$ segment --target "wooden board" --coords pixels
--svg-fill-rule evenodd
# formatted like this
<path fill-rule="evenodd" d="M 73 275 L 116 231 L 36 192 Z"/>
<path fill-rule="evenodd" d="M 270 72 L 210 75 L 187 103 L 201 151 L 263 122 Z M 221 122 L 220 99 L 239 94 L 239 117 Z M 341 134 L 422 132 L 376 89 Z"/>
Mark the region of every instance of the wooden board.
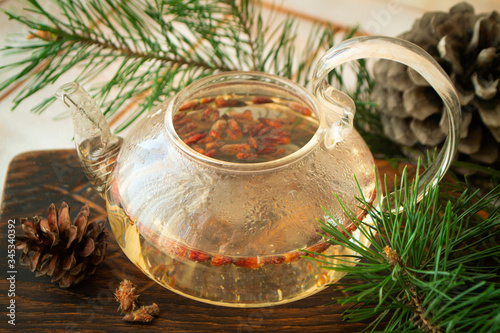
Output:
<path fill-rule="evenodd" d="M 93 276 L 74 287 L 63 289 L 46 277 L 36 277 L 27 267 L 19 265 L 17 255 L 14 269 L 8 267 L 8 225 L 15 223 L 17 235 L 21 235 L 20 218 L 46 214 L 48 206 L 53 202 L 58 207 L 65 200 L 75 214 L 85 202 L 91 207 L 91 219 L 106 217 L 106 213 L 103 199 L 94 192 L 83 174 L 75 150 L 30 151 L 17 156 L 10 162 L 1 203 L 0 218 L 1 241 L 0 250 L 0 302 L 2 309 L 0 329 L 28 331 L 107 332 L 157 331 L 190 332 L 360 332 L 368 323 L 350 323 L 342 321 L 342 312 L 347 308 L 336 304 L 324 306 L 342 292 L 331 287 L 306 299 L 288 304 L 267 308 L 254 308 L 248 309 L 217 307 L 185 298 L 165 289 L 149 279 L 129 261 L 118 246 L 111 232 L 109 237 L 106 258 Z M 159 318 L 147 325 L 124 323 L 117 309 L 113 294 L 120 281 L 126 278 L 131 280 L 138 286 L 143 304 L 157 303 L 161 311 Z M 5 308 L 11 300 L 15 300 L 15 326 L 9 324 L 9 310 Z M 9 277 L 15 277 L 15 283 L 10 283 Z M 9 295 L 9 290 L 16 296 Z"/>

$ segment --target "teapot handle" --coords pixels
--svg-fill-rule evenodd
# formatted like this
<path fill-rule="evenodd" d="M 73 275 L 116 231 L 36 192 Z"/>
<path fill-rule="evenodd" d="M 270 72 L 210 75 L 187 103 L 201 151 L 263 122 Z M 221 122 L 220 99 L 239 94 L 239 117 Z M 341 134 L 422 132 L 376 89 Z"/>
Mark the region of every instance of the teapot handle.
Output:
<path fill-rule="evenodd" d="M 420 183 L 418 201 L 425 194 L 426 188 L 433 187 L 439 182 L 449 168 L 457 148 L 460 136 L 461 116 L 461 109 L 457 94 L 448 76 L 436 61 L 425 51 L 416 45 L 407 41 L 396 38 L 376 36 L 367 36 L 349 39 L 333 47 L 325 53 L 316 66 L 313 78 L 313 91 L 320 102 L 335 112 L 340 119 L 332 127 L 329 134 L 334 143 L 346 137 L 351 132 L 355 110 L 352 101 L 339 109 L 343 102 L 337 100 L 345 99 L 346 95 L 333 88 L 327 81 L 327 76 L 330 71 L 344 63 L 360 59 L 375 58 L 391 60 L 399 62 L 412 68 L 428 81 L 442 99 L 446 109 L 448 124 L 448 133 L 444 145 L 433 164 L 420 176 Z"/>

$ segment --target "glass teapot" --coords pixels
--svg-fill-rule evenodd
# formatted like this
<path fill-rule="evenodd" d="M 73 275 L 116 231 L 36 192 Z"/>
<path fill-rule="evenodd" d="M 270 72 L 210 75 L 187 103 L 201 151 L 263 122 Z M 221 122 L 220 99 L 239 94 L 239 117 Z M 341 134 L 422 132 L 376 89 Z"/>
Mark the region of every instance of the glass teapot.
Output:
<path fill-rule="evenodd" d="M 333 261 L 336 255 L 352 254 L 345 249 L 325 242 L 318 220 L 341 225 L 360 241 L 366 243 L 361 234 L 344 214 L 337 197 L 362 220 L 364 214 L 356 199 L 362 193 L 367 200 L 377 203 L 375 167 L 373 158 L 365 143 L 353 127 L 355 105 L 348 96 L 329 85 L 326 79 L 331 70 L 346 62 L 363 58 L 381 58 L 394 60 L 410 66 L 427 79 L 443 100 L 448 118 L 448 137 L 436 161 L 422 176 L 423 183 L 435 184 L 447 170 L 456 148 L 460 124 L 459 100 L 447 75 L 429 55 L 413 44 L 397 39 L 382 37 L 361 37 L 346 41 L 330 49 L 319 61 L 313 77 L 313 93 L 284 78 L 258 72 L 230 72 L 204 78 L 188 86 L 138 123 L 124 140 L 113 136 L 97 105 L 77 83 L 67 83 L 55 94 L 72 112 L 78 153 L 88 178 L 106 201 L 110 225 L 118 243 L 130 260 L 152 279 L 174 292 L 206 303 L 237 307 L 257 307 L 286 303 L 314 294 L 342 277 L 342 273 L 322 268 L 324 264 L 304 257 L 323 254 L 322 260 Z"/>

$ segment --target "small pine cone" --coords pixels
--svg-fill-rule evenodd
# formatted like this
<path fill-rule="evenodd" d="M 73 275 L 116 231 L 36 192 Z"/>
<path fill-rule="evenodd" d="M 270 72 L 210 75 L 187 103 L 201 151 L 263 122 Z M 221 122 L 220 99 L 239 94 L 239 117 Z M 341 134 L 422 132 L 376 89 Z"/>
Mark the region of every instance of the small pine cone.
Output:
<path fill-rule="evenodd" d="M 500 66 L 500 14 L 496 11 L 486 14 L 475 15 L 474 8 L 469 4 L 464 2 L 453 6 L 449 12 L 429 12 L 415 22 L 411 30 L 398 36 L 422 47 L 440 64 L 450 77 L 457 91 L 462 108 L 462 125 L 460 142 L 458 148 L 460 160 L 497 166 L 500 159 Z M 375 63 L 374 74 L 376 83 L 372 96 L 373 101 L 379 105 L 379 110 L 382 115 L 384 131 L 389 138 L 402 145 L 413 147 L 432 148 L 443 144 L 447 131 L 447 117 L 443 110 L 443 104 L 440 98 L 424 79 L 413 70 L 399 63 L 387 60 L 380 60 Z"/>
<path fill-rule="evenodd" d="M 119 288 L 115 291 L 115 298 L 120 304 L 118 309 L 124 313 L 128 313 L 136 309 L 137 305 L 137 299 L 140 295 L 137 293 L 136 286 L 129 280 L 126 279 L 122 281 L 121 280 Z"/>
<path fill-rule="evenodd" d="M 95 272 L 96 268 L 103 260 L 105 256 L 107 233 L 105 226 L 106 219 L 88 222 L 89 207 L 85 204 L 71 224 L 68 206 L 64 201 L 58 211 L 53 203 L 48 209 L 47 218 L 36 216 L 31 219 L 21 219 L 22 228 L 25 236 L 16 238 L 16 248 L 23 251 L 20 257 L 20 265 L 27 265 L 32 272 L 36 272 L 36 276 L 50 276 L 52 282 L 57 282 L 62 289 L 77 284 Z"/>

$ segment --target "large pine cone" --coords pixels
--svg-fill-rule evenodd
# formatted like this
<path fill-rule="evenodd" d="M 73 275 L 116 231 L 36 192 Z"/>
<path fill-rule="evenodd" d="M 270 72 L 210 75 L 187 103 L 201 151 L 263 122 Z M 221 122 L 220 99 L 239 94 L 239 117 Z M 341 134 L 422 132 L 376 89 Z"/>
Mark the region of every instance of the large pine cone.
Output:
<path fill-rule="evenodd" d="M 458 149 L 460 153 L 459 160 L 480 162 L 491 165 L 499 161 L 500 122 L 500 14 L 495 11 L 489 14 L 475 15 L 473 7 L 466 3 L 461 3 L 450 9 L 449 13 L 439 12 L 429 12 L 415 22 L 411 30 L 399 36 L 420 46 L 433 56 L 448 74 L 455 86 L 461 102 L 463 119 L 461 137 Z M 408 67 L 392 61 L 381 60 L 376 62 L 374 73 L 376 84 L 372 97 L 375 103 L 379 104 L 386 135 L 398 143 L 407 146 L 422 146 L 426 148 L 438 146 L 443 142 L 447 132 L 447 123 L 441 99 L 421 76 Z"/>
<path fill-rule="evenodd" d="M 103 261 L 105 254 L 107 233 L 105 229 L 106 219 L 88 222 L 89 207 L 84 205 L 72 224 L 70 220 L 69 207 L 64 201 L 58 212 L 53 203 L 49 206 L 46 220 L 37 216 L 30 219 L 21 219 L 22 226 L 25 236 L 16 238 L 16 248 L 23 251 L 20 258 L 21 265 L 29 265 L 31 272 L 36 272 L 36 276 L 50 276 L 52 282 L 58 282 L 60 287 L 65 288 L 73 284 L 77 284 L 90 275 L 94 273 L 98 265 Z"/>

